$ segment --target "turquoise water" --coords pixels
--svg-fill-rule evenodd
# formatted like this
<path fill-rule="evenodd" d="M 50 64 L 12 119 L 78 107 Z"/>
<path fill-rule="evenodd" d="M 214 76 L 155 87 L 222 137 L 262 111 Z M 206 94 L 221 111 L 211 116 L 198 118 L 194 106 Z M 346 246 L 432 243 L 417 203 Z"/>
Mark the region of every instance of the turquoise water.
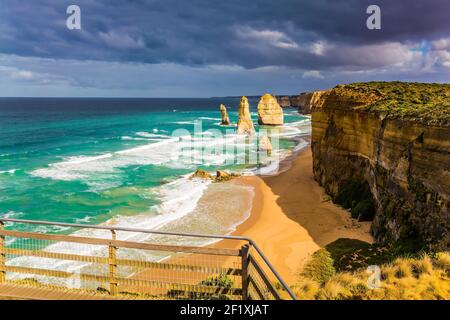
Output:
<path fill-rule="evenodd" d="M 222 163 L 231 154 L 202 154 L 199 150 L 215 145 L 221 147 L 233 139 L 235 127 L 223 127 L 219 125 L 220 119 L 219 104 L 226 103 L 231 121 L 236 123 L 239 100 L 235 98 L 205 99 L 0 99 L 0 216 L 4 217 L 76 223 L 99 224 L 113 220 L 124 225 L 157 228 L 174 224 L 181 218 L 189 214 L 195 215 L 195 208 L 203 204 L 199 200 L 210 192 L 210 184 L 203 181 L 190 180 L 186 177 L 199 167 L 207 170 L 226 169 L 252 174 L 255 168 L 273 167 L 275 157 L 283 156 L 300 144 L 299 137 L 308 133 L 307 119 L 297 114 L 295 110 L 285 110 L 285 126 L 278 128 L 274 135 L 280 137 L 278 149 L 270 156 L 258 154 L 258 163 Z M 196 120 L 201 126 L 200 134 L 193 138 L 199 143 L 191 149 L 192 139 L 186 138 L 187 134 L 194 134 Z M 218 130 L 231 139 L 219 138 L 207 132 L 212 129 Z M 252 115 L 256 124 L 256 101 L 250 100 Z M 177 128 L 185 130 L 181 138 L 172 136 Z M 63 228 L 48 228 L 42 232 L 65 232 Z M 215 224 L 224 223 L 219 216 L 209 219 Z M 177 152 L 181 145 L 185 147 Z M 256 125 L 257 130 L 263 128 Z"/>

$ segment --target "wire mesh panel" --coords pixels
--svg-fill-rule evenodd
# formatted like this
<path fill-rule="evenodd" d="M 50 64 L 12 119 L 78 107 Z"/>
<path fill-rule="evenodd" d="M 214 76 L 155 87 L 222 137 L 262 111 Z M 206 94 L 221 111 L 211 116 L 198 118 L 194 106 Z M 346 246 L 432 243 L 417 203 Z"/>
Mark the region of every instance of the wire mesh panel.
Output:
<path fill-rule="evenodd" d="M 39 285 L 44 287 L 66 289 L 94 294 L 109 284 L 108 269 L 108 246 L 94 244 L 60 241 L 62 240 L 37 239 L 25 234 L 24 237 L 10 236 L 4 236 L 4 243 L 8 243 L 1 250 L 4 262 L 0 267 L 4 274 L 4 280 L 10 283 L 35 286 Z"/>
<path fill-rule="evenodd" d="M 241 298 L 240 260 L 238 256 L 226 256 L 195 253 L 187 254 L 167 252 L 171 255 L 161 261 L 152 261 L 151 254 L 143 255 L 137 260 L 121 259 L 117 261 L 119 273 L 123 275 L 119 281 L 119 288 L 122 293 L 132 292 L 141 295 L 159 298 L 178 299 L 234 299 Z"/>
<path fill-rule="evenodd" d="M 123 299 L 278 299 L 282 298 L 272 278 L 268 276 L 267 261 L 261 260 L 261 255 L 245 246 L 236 245 L 225 248 L 218 246 L 205 246 L 187 245 L 196 242 L 192 240 L 186 241 L 181 237 L 206 237 L 202 235 L 176 234 L 163 234 L 159 237 L 137 237 L 138 232 L 131 230 L 103 228 L 95 234 L 86 231 L 90 226 L 73 225 L 69 234 L 61 234 L 19 231 L 12 224 L 5 229 L 0 219 L 0 285 L 5 283 L 26 286 L 42 287 L 99 296 L 112 296 Z M 177 239 L 169 241 L 170 237 Z M 137 239 L 141 241 L 128 241 Z"/>

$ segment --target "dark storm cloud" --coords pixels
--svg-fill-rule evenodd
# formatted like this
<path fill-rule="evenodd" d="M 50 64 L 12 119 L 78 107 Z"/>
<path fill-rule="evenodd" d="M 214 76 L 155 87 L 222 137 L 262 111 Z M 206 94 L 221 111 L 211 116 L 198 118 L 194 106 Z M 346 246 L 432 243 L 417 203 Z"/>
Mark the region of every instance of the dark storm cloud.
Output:
<path fill-rule="evenodd" d="M 0 53 L 23 56 L 62 59 L 157 63 L 173 63 L 191 66 L 214 65 L 235 65 L 251 68 L 270 66 L 287 66 L 299 68 L 320 70 L 333 67 L 374 68 L 401 62 L 407 59 L 410 49 L 407 44 L 423 40 L 430 41 L 450 37 L 450 2 L 446 0 L 413 0 L 409 1 L 389 0 L 380 1 L 366 0 L 303 0 L 281 1 L 267 0 L 239 1 L 183 0 L 75 1 L 48 1 L 41 0 L 25 1 L 3 0 L 0 15 Z M 66 7 L 71 4 L 80 5 L 82 13 L 82 31 L 70 31 L 65 27 Z M 366 7 L 371 4 L 380 5 L 382 12 L 382 30 L 371 31 L 366 28 Z"/>

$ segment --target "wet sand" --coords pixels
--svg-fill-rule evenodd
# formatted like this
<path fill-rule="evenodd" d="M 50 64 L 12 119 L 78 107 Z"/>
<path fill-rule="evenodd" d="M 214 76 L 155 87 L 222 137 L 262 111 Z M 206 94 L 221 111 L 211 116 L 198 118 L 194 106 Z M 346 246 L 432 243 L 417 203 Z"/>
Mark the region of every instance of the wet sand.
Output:
<path fill-rule="evenodd" d="M 252 186 L 255 191 L 251 215 L 246 221 L 239 225 L 233 234 L 252 238 L 258 245 L 286 281 L 291 285 L 295 283 L 298 273 L 311 254 L 320 248 L 340 238 L 349 238 L 372 242 L 372 238 L 369 232 L 370 222 L 361 223 L 351 219 L 348 212 L 328 200 L 323 190 L 313 178 L 312 169 L 312 156 L 310 147 L 305 147 L 292 161 L 289 168 L 275 176 L 263 177 L 254 176 L 239 178 L 231 182 Z M 230 241 L 222 241 L 211 246 L 218 247 L 230 247 Z"/>

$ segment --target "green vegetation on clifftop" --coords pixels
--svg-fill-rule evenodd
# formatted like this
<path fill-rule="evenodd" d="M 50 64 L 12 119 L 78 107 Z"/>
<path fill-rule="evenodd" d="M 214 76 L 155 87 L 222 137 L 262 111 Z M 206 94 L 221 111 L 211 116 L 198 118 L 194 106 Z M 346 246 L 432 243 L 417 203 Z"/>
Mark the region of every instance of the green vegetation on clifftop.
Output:
<path fill-rule="evenodd" d="M 343 85 L 339 85 L 332 89 L 336 94 L 348 94 L 367 95 L 369 99 L 367 104 L 353 108 L 378 112 L 391 118 L 412 119 L 424 123 L 432 125 L 437 125 L 450 126 L 450 84 L 422 83 L 397 82 L 379 82 L 357 83 Z"/>

